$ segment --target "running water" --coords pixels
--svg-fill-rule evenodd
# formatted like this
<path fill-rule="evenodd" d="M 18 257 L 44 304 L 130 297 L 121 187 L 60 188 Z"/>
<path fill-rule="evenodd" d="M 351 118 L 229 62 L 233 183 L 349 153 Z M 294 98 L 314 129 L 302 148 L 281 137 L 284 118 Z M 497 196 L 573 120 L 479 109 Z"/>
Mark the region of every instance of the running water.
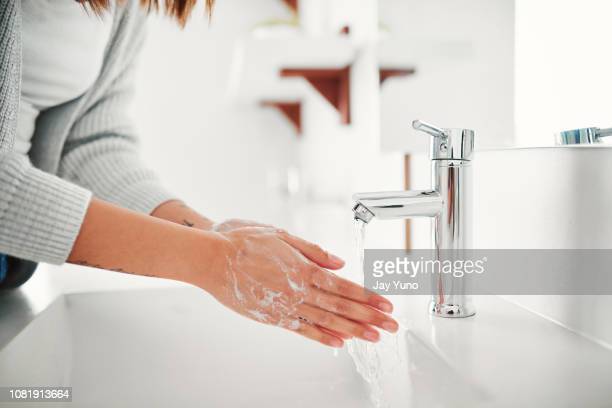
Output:
<path fill-rule="evenodd" d="M 403 339 L 404 331 L 400 325 L 400 330 L 395 335 L 382 331 L 379 343 L 373 343 L 355 339 L 348 341 L 348 351 L 353 360 L 357 370 L 370 387 L 370 398 L 375 408 L 386 408 L 391 407 L 391 400 L 395 397 L 389 393 L 397 393 L 393 389 L 389 390 L 389 386 L 394 387 L 396 382 L 390 379 L 397 379 L 398 368 L 405 365 L 405 359 L 399 345 L 405 343 L 399 339 Z M 366 223 L 360 220 L 355 220 L 356 242 L 359 258 L 359 263 L 361 270 L 361 277 L 363 277 L 365 234 Z"/>

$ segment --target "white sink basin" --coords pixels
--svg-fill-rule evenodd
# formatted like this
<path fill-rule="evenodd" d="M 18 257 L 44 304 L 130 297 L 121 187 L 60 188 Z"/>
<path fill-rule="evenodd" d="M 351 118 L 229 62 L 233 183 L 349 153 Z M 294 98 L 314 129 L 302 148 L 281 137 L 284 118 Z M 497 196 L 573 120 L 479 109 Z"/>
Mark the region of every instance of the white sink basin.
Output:
<path fill-rule="evenodd" d="M 74 294 L 60 297 L 21 332 L 16 338 L 0 351 L 0 386 L 32 385 L 73 386 L 73 402 L 65 406 L 78 407 L 264 407 L 369 407 L 367 391 L 347 354 L 341 353 L 335 358 L 332 350 L 304 340 L 293 334 L 252 322 L 224 309 L 200 290 L 193 288 Z"/>
<path fill-rule="evenodd" d="M 290 333 L 249 321 L 224 309 L 197 288 L 166 289 L 72 294 L 60 297 L 0 351 L 0 386 L 72 386 L 74 402 L 63 405 L 67 407 L 330 407 L 363 408 L 370 407 L 367 387 L 356 372 L 345 350 L 334 356 L 331 350 L 302 339 Z M 397 343 L 407 357 L 397 368 L 386 370 L 382 383 L 391 408 L 467 407 L 471 408 L 600 406 L 612 398 L 611 377 L 612 353 L 602 347 L 497 297 L 480 298 L 481 311 L 473 319 L 433 319 L 424 312 L 428 297 L 412 296 L 403 298 L 405 331 Z M 19 402 L 19 407 L 37 406 Z M 3 328 L 8 316 L 2 316 Z"/>

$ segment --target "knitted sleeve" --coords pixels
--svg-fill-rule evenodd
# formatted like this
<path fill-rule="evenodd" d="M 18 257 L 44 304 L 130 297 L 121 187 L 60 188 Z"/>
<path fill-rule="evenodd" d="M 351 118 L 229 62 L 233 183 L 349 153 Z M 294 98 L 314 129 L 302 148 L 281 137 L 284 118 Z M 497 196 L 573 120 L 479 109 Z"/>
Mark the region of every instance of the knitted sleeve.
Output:
<path fill-rule="evenodd" d="M 136 43 L 133 50 L 112 82 L 102 95 L 75 123 L 67 139 L 58 171 L 59 176 L 92 191 L 97 197 L 129 209 L 149 214 L 162 203 L 175 197 L 164 189 L 153 171 L 143 164 L 138 153 L 138 141 L 128 113 L 132 97 L 135 69 L 135 60 L 144 40 L 144 27 L 140 27 L 135 35 L 132 31 L 132 41 Z"/>
<path fill-rule="evenodd" d="M 90 191 L 34 168 L 26 157 L 13 151 L 19 109 L 21 57 L 19 34 L 21 29 L 18 9 L 20 2 L 3 0 L 0 4 L 0 252 L 9 255 L 28 260 L 61 264 L 67 259 L 79 231 L 91 197 Z"/>

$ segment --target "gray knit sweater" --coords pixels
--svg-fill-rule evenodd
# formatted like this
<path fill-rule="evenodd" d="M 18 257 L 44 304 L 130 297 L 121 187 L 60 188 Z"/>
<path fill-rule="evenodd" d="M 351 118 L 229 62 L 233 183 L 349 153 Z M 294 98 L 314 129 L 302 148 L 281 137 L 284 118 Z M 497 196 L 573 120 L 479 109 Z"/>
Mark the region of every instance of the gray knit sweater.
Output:
<path fill-rule="evenodd" d="M 20 100 L 21 70 L 21 0 L 0 0 L 0 253 L 32 261 L 61 264 L 67 259 L 82 224 L 92 193 L 97 197 L 133 210 L 149 213 L 158 205 L 173 197 L 161 187 L 155 175 L 141 164 L 137 155 L 136 140 L 126 112 L 132 90 L 135 58 L 143 42 L 145 16 L 138 6 L 138 0 L 131 0 L 116 8 L 110 41 L 105 52 L 105 60 L 99 76 L 92 87 L 82 97 L 42 112 L 37 121 L 29 158 L 13 151 Z"/>

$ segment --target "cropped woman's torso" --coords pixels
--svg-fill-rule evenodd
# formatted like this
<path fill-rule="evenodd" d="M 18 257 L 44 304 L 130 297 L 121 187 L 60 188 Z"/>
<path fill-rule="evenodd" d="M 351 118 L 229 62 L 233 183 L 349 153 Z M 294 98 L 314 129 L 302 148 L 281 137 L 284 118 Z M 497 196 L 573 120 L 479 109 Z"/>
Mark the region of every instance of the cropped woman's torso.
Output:
<path fill-rule="evenodd" d="M 15 144 L 15 150 L 26 155 L 30 148 L 30 142 L 34 133 L 36 120 L 41 111 L 67 102 L 80 96 L 91 87 L 99 75 L 112 26 L 112 13 L 106 13 L 100 18 L 74 0 L 22 0 L 22 82 L 17 137 Z"/>

